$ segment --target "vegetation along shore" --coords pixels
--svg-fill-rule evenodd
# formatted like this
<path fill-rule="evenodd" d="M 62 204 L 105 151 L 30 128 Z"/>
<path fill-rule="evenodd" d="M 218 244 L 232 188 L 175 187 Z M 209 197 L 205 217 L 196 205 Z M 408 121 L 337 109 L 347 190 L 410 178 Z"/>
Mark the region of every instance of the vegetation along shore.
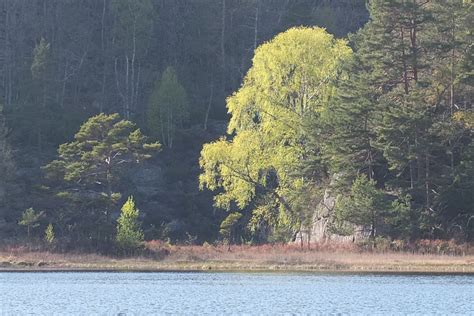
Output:
<path fill-rule="evenodd" d="M 461 255 L 453 255 L 448 248 L 445 253 L 437 252 L 435 248 L 440 249 L 438 245 L 417 252 L 369 251 L 341 246 L 341 248 L 314 245 L 313 249 L 302 249 L 297 245 L 232 246 L 230 249 L 225 245 L 217 246 L 210 245 L 198 246 L 180 246 L 151 242 L 150 250 L 138 256 L 130 257 L 119 257 L 94 254 L 66 253 L 53 253 L 46 251 L 32 251 L 20 247 L 0 250 L 0 271 L 163 271 L 212 271 L 317 272 L 382 273 L 434 273 L 449 274 L 453 273 L 474 274 L 474 251 L 467 248 L 468 252 Z"/>

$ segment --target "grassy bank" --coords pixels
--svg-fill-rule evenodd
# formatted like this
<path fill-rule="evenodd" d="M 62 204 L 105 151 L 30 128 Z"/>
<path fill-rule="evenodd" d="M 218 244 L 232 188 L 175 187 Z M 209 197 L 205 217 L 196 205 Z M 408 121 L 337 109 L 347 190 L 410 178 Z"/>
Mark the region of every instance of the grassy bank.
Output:
<path fill-rule="evenodd" d="M 226 246 L 169 246 L 164 257 L 147 257 L 121 258 L 105 256 L 94 254 L 77 254 L 69 253 L 65 254 L 45 252 L 32 252 L 21 248 L 0 250 L 0 271 L 73 271 L 77 270 L 90 271 L 116 270 L 125 271 L 287 271 L 344 272 L 415 273 L 465 273 L 474 274 L 474 255 L 467 255 L 459 256 L 432 254 L 425 255 L 400 252 L 377 253 L 371 252 L 358 252 L 347 250 L 302 250 L 296 247 L 276 246 L 233 246 L 229 252 Z"/>

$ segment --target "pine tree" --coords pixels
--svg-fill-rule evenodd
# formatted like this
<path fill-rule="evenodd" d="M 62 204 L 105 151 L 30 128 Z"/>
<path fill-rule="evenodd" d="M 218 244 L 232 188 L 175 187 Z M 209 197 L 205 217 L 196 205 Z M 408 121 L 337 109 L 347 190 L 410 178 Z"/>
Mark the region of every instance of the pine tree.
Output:
<path fill-rule="evenodd" d="M 461 126 L 452 120 L 453 107 L 462 102 L 466 105 L 465 88 L 460 84 L 466 77 L 457 65 L 465 65 L 467 47 L 465 22 L 472 6 L 459 1 L 439 2 L 388 0 L 373 0 L 369 6 L 371 20 L 356 36 L 356 56 L 360 58 L 355 67 L 356 73 L 364 73 L 367 90 L 356 85 L 358 79 L 350 82 L 349 89 L 339 88 L 344 100 L 346 92 L 353 100 L 362 92 L 364 101 L 351 102 L 352 107 L 345 107 L 338 117 L 344 118 L 344 113 L 351 113 L 349 120 L 343 121 L 349 128 L 335 133 L 336 144 L 341 146 L 335 152 L 356 153 L 361 144 L 370 143 L 378 152 L 382 153 L 392 174 L 384 179 L 388 185 L 410 193 L 414 201 L 412 207 L 419 209 L 425 232 L 433 235 L 447 232 L 447 224 L 454 216 L 443 216 L 444 224 L 439 217 L 451 208 L 442 197 L 444 189 L 451 187 L 456 167 L 460 162 L 459 158 L 463 147 L 470 142 L 468 134 Z M 354 135 L 349 137 L 355 143 L 345 143 L 343 137 L 351 127 L 351 119 L 358 116 L 357 108 L 368 104 L 375 122 L 370 130 L 376 133 L 367 134 L 362 128 L 356 135 L 369 135 L 370 142 L 365 142 Z M 369 65 L 365 69 L 359 66 Z"/>
<path fill-rule="evenodd" d="M 344 74 L 337 82 L 337 91 L 321 120 L 315 124 L 319 124 L 320 136 L 314 135 L 313 138 L 318 138 L 322 148 L 321 157 L 329 165 L 329 169 L 332 174 L 338 174 L 340 180 L 344 179 L 351 183 L 360 173 L 364 174 L 370 179 L 377 178 L 375 169 L 380 165 L 382 158 L 381 152 L 376 147 L 376 140 L 377 136 L 376 129 L 382 117 L 378 107 L 378 101 L 381 95 L 380 89 L 377 89 L 378 78 L 379 74 L 374 68 L 365 52 L 363 47 L 356 46 L 363 43 L 364 33 L 362 32 L 354 37 L 356 48 L 356 52 L 353 57 L 345 66 Z M 310 128 L 308 134 L 314 134 L 318 129 L 313 124 Z"/>
<path fill-rule="evenodd" d="M 435 0 L 432 4 L 432 10 L 436 22 L 429 31 L 427 41 L 430 45 L 430 55 L 436 68 L 432 73 L 434 85 L 438 88 L 436 121 L 431 130 L 439 147 L 437 155 L 433 160 L 436 165 L 433 174 L 437 175 L 433 182 L 437 192 L 433 197 L 433 208 L 439 220 L 438 230 L 445 236 L 452 236 L 454 232 L 459 231 L 467 237 L 472 236 L 474 226 L 470 226 L 470 218 L 474 215 L 473 200 L 468 192 L 474 190 L 472 182 L 468 180 L 472 175 L 472 168 L 468 167 L 472 164 L 472 128 L 469 124 L 469 114 L 472 114 L 473 68 L 472 58 L 473 54 L 472 41 L 473 41 L 472 22 L 474 15 L 474 5 L 472 1 L 452 0 L 443 1 Z"/>
<path fill-rule="evenodd" d="M 122 182 L 126 168 L 131 165 L 141 163 L 150 158 L 160 149 L 161 145 L 157 142 L 149 143 L 147 139 L 131 121 L 121 120 L 118 114 L 100 114 L 87 120 L 76 134 L 74 141 L 60 145 L 58 152 L 59 158 L 53 161 L 43 168 L 46 172 L 48 178 L 57 188 L 57 195 L 72 204 L 72 206 L 84 214 L 76 219 L 74 215 L 71 224 L 78 225 L 77 221 L 81 222 L 89 231 L 93 225 L 98 225 L 100 231 L 105 231 L 105 236 L 100 237 L 107 239 L 111 232 L 111 213 L 116 203 L 121 197 L 118 187 Z"/>
<path fill-rule="evenodd" d="M 377 99 L 379 111 L 383 112 L 383 120 L 379 120 L 382 124 L 378 131 L 378 147 L 383 150 L 385 158 L 389 160 L 390 167 L 399 170 L 409 169 L 410 187 L 413 188 L 418 179 L 415 175 L 415 165 L 421 165 L 423 159 L 422 150 L 419 145 L 422 138 L 422 123 L 417 122 L 418 118 L 424 118 L 423 114 L 427 114 L 428 107 L 409 108 L 413 105 L 418 105 L 424 101 L 420 95 L 410 96 L 421 82 L 420 72 L 424 65 L 424 59 L 420 45 L 420 32 L 430 20 L 430 15 L 425 3 L 417 0 L 410 1 L 394 0 L 375 0 L 370 3 L 369 9 L 371 20 L 363 32 L 367 34 L 360 45 L 364 47 L 360 53 L 368 55 L 364 58 L 370 61 L 379 80 L 372 82 L 381 93 Z M 400 123 L 409 120 L 407 133 L 399 135 L 401 138 L 410 137 L 402 147 L 394 135 L 385 136 L 383 132 L 390 130 L 396 131 Z M 390 146 L 401 147 L 394 151 L 390 151 Z M 417 132 L 413 133 L 414 128 Z"/>
<path fill-rule="evenodd" d="M 309 128 L 309 134 L 320 133 L 312 136 L 320 139 L 321 155 L 329 165 L 331 173 L 340 173 L 339 178 L 352 182 L 358 174 L 363 173 L 370 179 L 377 178 L 381 176 L 376 174 L 377 168 L 381 169 L 379 173 L 384 170 L 384 159 L 379 143 L 379 130 L 383 117 L 383 113 L 389 107 L 382 98 L 388 92 L 397 91 L 400 84 L 409 89 L 413 85 L 412 81 L 418 71 L 419 52 L 416 45 L 416 28 L 428 19 L 425 11 L 406 1 L 392 0 L 376 0 L 370 2 L 369 8 L 371 19 L 352 39 L 355 50 L 354 56 L 345 66 L 344 75 L 340 77 L 337 83 L 337 92 L 323 116 L 323 120 L 315 121 Z M 412 41 L 407 40 L 407 34 L 411 34 Z M 413 73 L 412 77 L 409 72 Z"/>
<path fill-rule="evenodd" d="M 348 196 L 339 196 L 336 202 L 336 212 L 335 217 L 339 225 L 343 224 L 345 222 L 349 222 L 353 224 L 358 225 L 370 230 L 370 239 L 375 240 L 377 229 L 389 213 L 390 209 L 388 204 L 384 198 L 384 194 L 382 190 L 378 189 L 374 180 L 370 180 L 364 175 L 363 175 L 356 178 L 353 183 L 350 192 Z"/>
<path fill-rule="evenodd" d="M 45 214 L 42 212 L 35 212 L 34 208 L 30 208 L 26 210 L 25 210 L 22 215 L 20 220 L 19 220 L 18 224 L 27 227 L 27 237 L 30 238 L 31 229 L 39 226 L 39 222 L 42 217 Z"/>
<path fill-rule="evenodd" d="M 144 235 L 139 223 L 139 211 L 136 207 L 134 202 L 133 197 L 129 197 L 123 206 L 121 210 L 121 214 L 118 220 L 117 228 L 116 241 L 118 248 L 124 253 L 130 254 L 132 252 L 138 249 L 140 245 L 144 238 Z"/>

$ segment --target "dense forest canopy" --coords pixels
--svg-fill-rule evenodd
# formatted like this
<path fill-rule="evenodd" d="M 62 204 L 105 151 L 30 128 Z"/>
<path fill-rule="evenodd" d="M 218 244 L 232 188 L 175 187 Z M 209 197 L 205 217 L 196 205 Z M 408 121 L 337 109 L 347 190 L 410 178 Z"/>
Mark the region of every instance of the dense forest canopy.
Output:
<path fill-rule="evenodd" d="M 473 6 L 471 0 L 344 0 L 338 1 L 316 0 L 107 0 L 93 1 L 63 0 L 0 0 L 0 235 L 6 240 L 43 238 L 64 248 L 108 249 L 112 243 L 125 253 L 124 245 L 137 245 L 144 239 L 161 239 L 177 242 L 248 242 L 291 241 L 305 233 L 309 242 L 314 219 L 325 217 L 328 235 L 350 235 L 357 232 L 374 240 L 377 236 L 402 239 L 437 238 L 472 241 L 474 231 L 474 167 L 472 90 L 472 36 Z M 321 216 L 321 204 L 329 211 Z"/>

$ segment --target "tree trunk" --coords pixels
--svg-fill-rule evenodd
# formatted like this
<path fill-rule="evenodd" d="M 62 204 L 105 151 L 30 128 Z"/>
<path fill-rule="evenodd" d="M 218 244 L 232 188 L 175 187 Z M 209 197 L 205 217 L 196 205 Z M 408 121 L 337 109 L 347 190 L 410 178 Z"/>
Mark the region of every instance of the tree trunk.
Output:
<path fill-rule="evenodd" d="M 410 31 L 411 50 L 412 54 L 412 58 L 413 64 L 412 63 L 413 73 L 413 78 L 416 83 L 418 80 L 418 67 L 417 63 L 418 59 L 417 42 L 417 30 L 416 17 L 413 17 L 412 22 L 411 20 L 412 27 Z M 414 0 L 414 4 L 415 2 L 417 0 Z"/>
<path fill-rule="evenodd" d="M 259 9 L 260 1 L 258 0 L 256 0 L 255 21 L 254 22 L 254 50 L 256 50 L 258 41 L 258 31 L 259 13 Z"/>
<path fill-rule="evenodd" d="M 376 215 L 374 211 L 372 214 L 371 228 L 370 237 L 372 241 L 373 249 L 377 248 L 376 247 L 375 233 L 376 233 L 375 229 L 376 225 Z"/>
<path fill-rule="evenodd" d="M 222 8 L 221 25 L 221 29 L 220 48 L 221 52 L 222 70 L 222 89 L 223 95 L 225 95 L 226 79 L 226 66 L 225 45 L 226 23 L 226 0 L 222 0 Z"/>
<path fill-rule="evenodd" d="M 451 48 L 450 76 L 450 112 L 452 116 L 454 112 L 454 69 L 455 53 L 454 44 L 452 50 Z M 452 41 L 455 42 L 455 26 L 454 19 L 453 17 L 452 34 Z"/>
<path fill-rule="evenodd" d="M 303 232 L 303 227 L 301 222 L 299 230 L 300 232 L 300 248 L 303 249 L 304 247 Z"/>
<path fill-rule="evenodd" d="M 213 97 L 214 86 L 212 82 L 211 85 L 211 87 L 209 100 L 208 105 L 205 116 L 204 125 L 204 130 L 208 130 L 207 129 L 208 120 L 211 108 L 212 107 Z"/>
<path fill-rule="evenodd" d="M 101 20 L 101 40 L 102 60 L 103 64 L 102 75 L 102 81 L 101 98 L 100 107 L 99 109 L 101 113 L 104 112 L 105 97 L 106 91 L 106 79 L 107 59 L 105 45 L 105 22 L 106 6 L 107 0 L 103 0 L 103 4 Z"/>
<path fill-rule="evenodd" d="M 112 202 L 113 204 L 112 197 L 112 183 L 110 166 L 108 166 L 107 169 L 106 175 L 107 187 L 107 191 L 108 201 L 106 209 L 106 223 L 108 226 L 110 219 L 110 213 Z M 111 163 L 110 156 L 109 158 L 109 164 Z"/>
<path fill-rule="evenodd" d="M 427 210 L 430 210 L 431 208 L 430 189 L 430 162 L 429 155 L 427 152 L 425 155 L 425 186 L 426 202 L 426 206 Z"/>
<path fill-rule="evenodd" d="M 410 189 L 414 189 L 414 163 L 413 159 L 410 158 L 409 163 L 410 181 Z M 408 152 L 409 156 L 411 154 L 410 143 L 408 140 Z"/>
<path fill-rule="evenodd" d="M 402 50 L 402 54 L 403 72 L 403 79 L 405 95 L 409 93 L 409 91 L 408 72 L 406 60 L 405 48 L 403 46 Z M 404 30 L 402 26 L 401 28 L 401 37 L 402 45 L 404 45 Z"/>

